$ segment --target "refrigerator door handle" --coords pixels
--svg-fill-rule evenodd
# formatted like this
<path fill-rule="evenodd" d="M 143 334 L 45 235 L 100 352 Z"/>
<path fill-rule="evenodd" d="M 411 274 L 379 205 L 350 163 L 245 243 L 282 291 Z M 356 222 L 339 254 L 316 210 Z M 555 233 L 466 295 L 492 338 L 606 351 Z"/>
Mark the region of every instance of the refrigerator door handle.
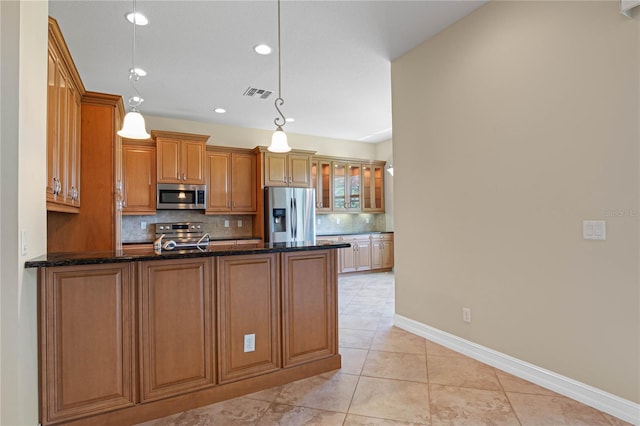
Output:
<path fill-rule="evenodd" d="M 292 228 L 293 234 L 292 236 L 294 241 L 298 240 L 297 239 L 297 202 L 296 198 L 292 198 Z"/>

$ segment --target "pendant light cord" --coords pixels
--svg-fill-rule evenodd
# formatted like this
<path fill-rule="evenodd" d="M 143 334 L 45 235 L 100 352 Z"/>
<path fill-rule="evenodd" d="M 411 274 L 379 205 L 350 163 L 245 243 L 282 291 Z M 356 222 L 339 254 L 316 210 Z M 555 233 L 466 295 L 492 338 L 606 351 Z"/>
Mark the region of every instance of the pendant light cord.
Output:
<path fill-rule="evenodd" d="M 136 71 L 135 65 L 136 53 L 136 29 L 137 25 L 136 4 L 136 0 L 133 0 L 133 27 L 132 50 L 132 68 L 130 69 L 129 80 L 130 84 L 133 88 L 137 95 L 137 96 L 128 98 L 128 102 L 129 106 L 135 109 L 137 107 L 144 101 L 134 83 L 139 80 L 139 76 Z"/>
<path fill-rule="evenodd" d="M 281 95 L 281 31 L 280 4 L 280 0 L 278 0 L 277 5 L 278 32 L 277 37 L 278 35 L 278 97 L 274 103 L 276 109 L 281 116 L 274 119 L 274 124 L 280 128 L 286 124 L 286 119 L 279 107 L 283 105 L 284 101 Z"/>

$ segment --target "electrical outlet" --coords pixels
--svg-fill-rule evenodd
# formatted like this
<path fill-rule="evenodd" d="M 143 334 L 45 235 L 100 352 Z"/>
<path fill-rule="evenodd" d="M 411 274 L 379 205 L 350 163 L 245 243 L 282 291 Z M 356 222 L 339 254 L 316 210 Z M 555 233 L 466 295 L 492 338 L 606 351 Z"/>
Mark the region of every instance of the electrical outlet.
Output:
<path fill-rule="evenodd" d="M 471 323 L 471 309 L 469 308 L 462 308 L 462 316 L 463 322 L 467 323 Z"/>
<path fill-rule="evenodd" d="M 238 220 L 237 223 L 237 227 L 240 228 L 244 225 L 243 224 L 242 220 Z"/>
<path fill-rule="evenodd" d="M 225 220 L 224 223 L 224 227 L 227 228 L 229 227 L 229 220 Z"/>
<path fill-rule="evenodd" d="M 340 222 L 340 218 L 336 218 L 336 224 L 338 224 L 339 226 Z"/>
<path fill-rule="evenodd" d="M 145 222 L 141 222 L 140 225 L 140 229 L 142 230 L 146 230 L 147 228 L 147 223 Z"/>
<path fill-rule="evenodd" d="M 255 334 L 248 334 L 244 335 L 244 352 L 254 352 L 255 350 Z"/>
<path fill-rule="evenodd" d="M 366 217 L 365 220 L 366 224 L 369 224 L 370 222 L 370 221 L 369 217 Z"/>
<path fill-rule="evenodd" d="M 321 219 L 319 218 L 317 218 L 317 225 L 321 225 Z"/>

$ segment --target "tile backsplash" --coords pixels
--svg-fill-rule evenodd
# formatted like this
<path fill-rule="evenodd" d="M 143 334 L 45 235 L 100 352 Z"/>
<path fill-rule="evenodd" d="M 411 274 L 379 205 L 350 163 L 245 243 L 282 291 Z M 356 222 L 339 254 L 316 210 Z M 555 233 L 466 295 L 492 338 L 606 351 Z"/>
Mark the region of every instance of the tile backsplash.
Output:
<path fill-rule="evenodd" d="M 155 239 L 155 223 L 180 222 L 202 222 L 204 226 L 204 232 L 208 232 L 212 239 L 223 238 L 247 238 L 252 237 L 252 229 L 254 216 L 250 215 L 206 215 L 198 211 L 160 210 L 156 215 L 134 216 L 123 216 L 122 225 L 122 243 L 148 242 Z M 141 223 L 146 223 L 146 229 L 142 229 Z M 228 221 L 229 226 L 225 228 L 225 221 Z M 242 222 L 241 227 L 238 221 Z"/>
<path fill-rule="evenodd" d="M 386 230 L 386 219 L 385 214 L 324 214 L 316 215 L 316 235 L 326 235 L 344 233 L 373 232 Z"/>
<path fill-rule="evenodd" d="M 203 222 L 204 230 L 209 233 L 212 239 L 223 238 L 249 238 L 253 236 L 252 232 L 254 216 L 250 215 L 206 215 L 198 211 L 161 210 L 155 215 L 133 216 L 123 216 L 122 225 L 122 243 L 151 242 L 155 237 L 155 224 L 170 222 Z M 373 232 L 386 230 L 386 219 L 385 214 L 322 214 L 316 216 L 316 235 L 326 235 L 344 233 Z M 146 223 L 146 229 L 142 229 L 141 223 Z M 225 227 L 225 221 L 229 221 L 229 227 Z M 240 227 L 238 221 L 243 222 Z"/>

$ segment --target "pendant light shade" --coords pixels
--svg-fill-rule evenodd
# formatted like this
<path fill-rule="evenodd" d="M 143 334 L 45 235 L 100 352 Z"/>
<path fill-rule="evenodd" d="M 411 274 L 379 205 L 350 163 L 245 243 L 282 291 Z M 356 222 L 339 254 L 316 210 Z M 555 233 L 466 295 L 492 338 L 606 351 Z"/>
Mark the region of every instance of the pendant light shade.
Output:
<path fill-rule="evenodd" d="M 271 143 L 268 148 L 269 152 L 284 153 L 291 151 L 291 147 L 288 144 L 287 135 L 282 129 L 279 125 L 274 133 L 273 132 Z"/>
<path fill-rule="evenodd" d="M 150 139 L 150 134 L 146 132 L 145 122 L 143 116 L 133 107 L 125 116 L 123 121 L 123 125 L 122 129 L 117 132 L 118 135 L 125 138 L 134 139 Z"/>
<path fill-rule="evenodd" d="M 278 0 L 277 16 L 278 18 L 278 91 L 278 97 L 274 103 L 276 109 L 280 116 L 275 119 L 274 123 L 277 127 L 275 132 L 273 133 L 271 143 L 267 149 L 271 152 L 284 153 L 291 151 L 291 147 L 288 145 L 287 136 L 282 128 L 286 123 L 286 119 L 279 107 L 284 104 L 284 100 L 281 95 L 281 52 L 280 45 L 281 47 L 280 26 L 280 0 Z"/>

